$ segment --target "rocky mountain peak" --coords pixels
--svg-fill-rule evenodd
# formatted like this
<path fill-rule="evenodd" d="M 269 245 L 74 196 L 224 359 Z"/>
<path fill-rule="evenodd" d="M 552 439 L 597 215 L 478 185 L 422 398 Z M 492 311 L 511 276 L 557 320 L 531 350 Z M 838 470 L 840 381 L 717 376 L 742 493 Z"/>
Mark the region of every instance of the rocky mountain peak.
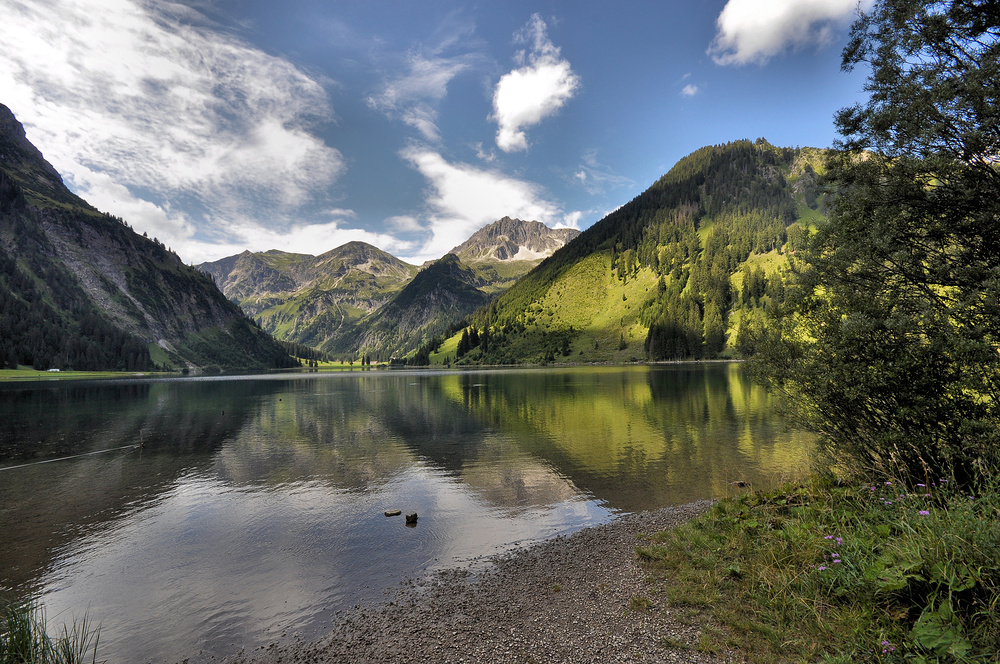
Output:
<path fill-rule="evenodd" d="M 552 229 L 537 221 L 526 221 L 506 216 L 474 233 L 467 241 L 452 249 L 450 253 L 458 256 L 467 262 L 491 261 L 532 261 L 547 257 L 579 235 L 580 231 L 573 229 Z"/>

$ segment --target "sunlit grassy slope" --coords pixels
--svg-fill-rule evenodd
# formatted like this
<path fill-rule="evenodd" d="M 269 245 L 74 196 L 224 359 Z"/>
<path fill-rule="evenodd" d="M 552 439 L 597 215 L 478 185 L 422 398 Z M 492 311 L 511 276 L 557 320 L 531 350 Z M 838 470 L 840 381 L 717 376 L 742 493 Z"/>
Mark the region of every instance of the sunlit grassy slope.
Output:
<path fill-rule="evenodd" d="M 747 335 L 740 336 L 741 324 L 753 325 L 782 301 L 791 257 L 801 248 L 811 229 L 824 218 L 825 195 L 821 187 L 824 150 L 778 148 L 758 139 L 708 147 L 691 154 L 645 192 L 606 217 L 541 264 L 494 301 L 470 316 L 467 329 L 487 334 L 487 345 L 474 347 L 457 361 L 461 364 L 531 364 L 729 358 L 748 352 Z M 463 330 L 458 330 L 431 355 L 431 363 L 456 362 Z"/>

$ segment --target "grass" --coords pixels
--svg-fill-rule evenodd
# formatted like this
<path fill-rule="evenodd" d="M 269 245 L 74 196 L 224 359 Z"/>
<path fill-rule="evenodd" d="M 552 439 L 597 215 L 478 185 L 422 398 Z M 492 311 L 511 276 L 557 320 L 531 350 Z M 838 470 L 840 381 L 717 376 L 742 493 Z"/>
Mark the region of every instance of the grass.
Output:
<path fill-rule="evenodd" d="M 637 552 L 666 586 L 669 603 L 700 615 L 707 627 L 696 649 L 706 652 L 734 648 L 753 662 L 821 661 L 838 662 L 999 662 L 1000 642 L 1000 490 L 996 481 L 975 496 L 956 491 L 943 481 L 904 486 L 892 479 L 865 485 L 848 485 L 825 477 L 771 491 L 746 494 L 717 503 L 707 514 L 681 527 L 654 536 Z"/>
<path fill-rule="evenodd" d="M 0 369 L 0 381 L 13 381 L 17 382 L 29 381 L 64 380 L 116 378 L 123 378 L 139 376 L 164 375 L 177 375 L 172 373 L 154 372 L 101 371 L 62 371 L 56 372 L 38 371 L 28 367 L 21 367 L 17 369 Z"/>
<path fill-rule="evenodd" d="M 71 664 L 96 663 L 100 628 L 92 626 L 86 617 L 79 623 L 74 622 L 72 628 L 63 627 L 60 634 L 55 638 L 50 637 L 46 630 L 45 609 L 35 602 L 4 605 L 0 618 L 0 664 Z"/>

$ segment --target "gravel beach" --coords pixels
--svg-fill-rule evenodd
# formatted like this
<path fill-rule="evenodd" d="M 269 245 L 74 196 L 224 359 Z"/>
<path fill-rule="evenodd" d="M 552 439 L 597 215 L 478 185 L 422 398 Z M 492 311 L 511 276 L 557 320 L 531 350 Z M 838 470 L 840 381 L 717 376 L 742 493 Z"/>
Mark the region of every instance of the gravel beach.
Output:
<path fill-rule="evenodd" d="M 690 648 L 670 647 L 666 644 L 696 644 L 699 634 L 698 626 L 682 619 L 684 611 L 670 608 L 645 580 L 647 575 L 636 562 L 635 551 L 641 536 L 676 526 L 704 511 L 711 503 L 700 502 L 622 517 L 608 524 L 585 529 L 567 537 L 559 537 L 497 558 L 491 565 L 474 573 L 462 568 L 440 572 L 425 580 L 407 581 L 383 602 L 364 605 L 346 613 L 325 638 L 314 642 L 277 645 L 227 658 L 226 664 L 327 664 L 428 662 L 494 664 L 528 664 L 648 662 L 737 662 L 740 658 L 725 654 L 707 655 Z M 637 611 L 632 598 L 647 598 L 653 605 Z"/>

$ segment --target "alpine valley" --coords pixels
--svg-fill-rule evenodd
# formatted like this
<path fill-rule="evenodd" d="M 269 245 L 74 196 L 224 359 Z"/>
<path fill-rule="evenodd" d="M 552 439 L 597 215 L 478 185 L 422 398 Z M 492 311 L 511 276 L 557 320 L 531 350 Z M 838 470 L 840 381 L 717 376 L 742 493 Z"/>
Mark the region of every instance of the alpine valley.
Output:
<path fill-rule="evenodd" d="M 416 268 L 373 246 L 354 241 L 317 256 L 272 251 L 240 254 L 197 266 L 215 279 L 221 290 L 277 338 L 343 358 L 366 356 L 383 361 L 406 356 L 431 339 L 455 326 L 580 233 L 572 229 L 551 229 L 536 221 L 527 222 L 506 217 L 483 228 L 440 260 Z"/>
<path fill-rule="evenodd" d="M 101 213 L 69 191 L 53 168 L 26 139 L 23 128 L 6 107 L 0 106 L 0 359 L 9 367 L 143 370 L 153 368 L 267 368 L 298 364 L 286 351 L 301 357 L 333 357 L 425 365 L 651 361 L 752 355 L 756 327 L 784 298 L 785 276 L 811 225 L 823 217 L 824 197 L 820 188 L 824 151 L 776 147 L 761 139 L 702 148 L 686 157 L 647 190 L 583 232 L 505 217 L 483 228 L 439 260 L 417 267 L 368 244 L 354 241 L 316 256 L 278 251 L 247 252 L 190 268 L 159 241 L 135 234 L 125 221 Z"/>

